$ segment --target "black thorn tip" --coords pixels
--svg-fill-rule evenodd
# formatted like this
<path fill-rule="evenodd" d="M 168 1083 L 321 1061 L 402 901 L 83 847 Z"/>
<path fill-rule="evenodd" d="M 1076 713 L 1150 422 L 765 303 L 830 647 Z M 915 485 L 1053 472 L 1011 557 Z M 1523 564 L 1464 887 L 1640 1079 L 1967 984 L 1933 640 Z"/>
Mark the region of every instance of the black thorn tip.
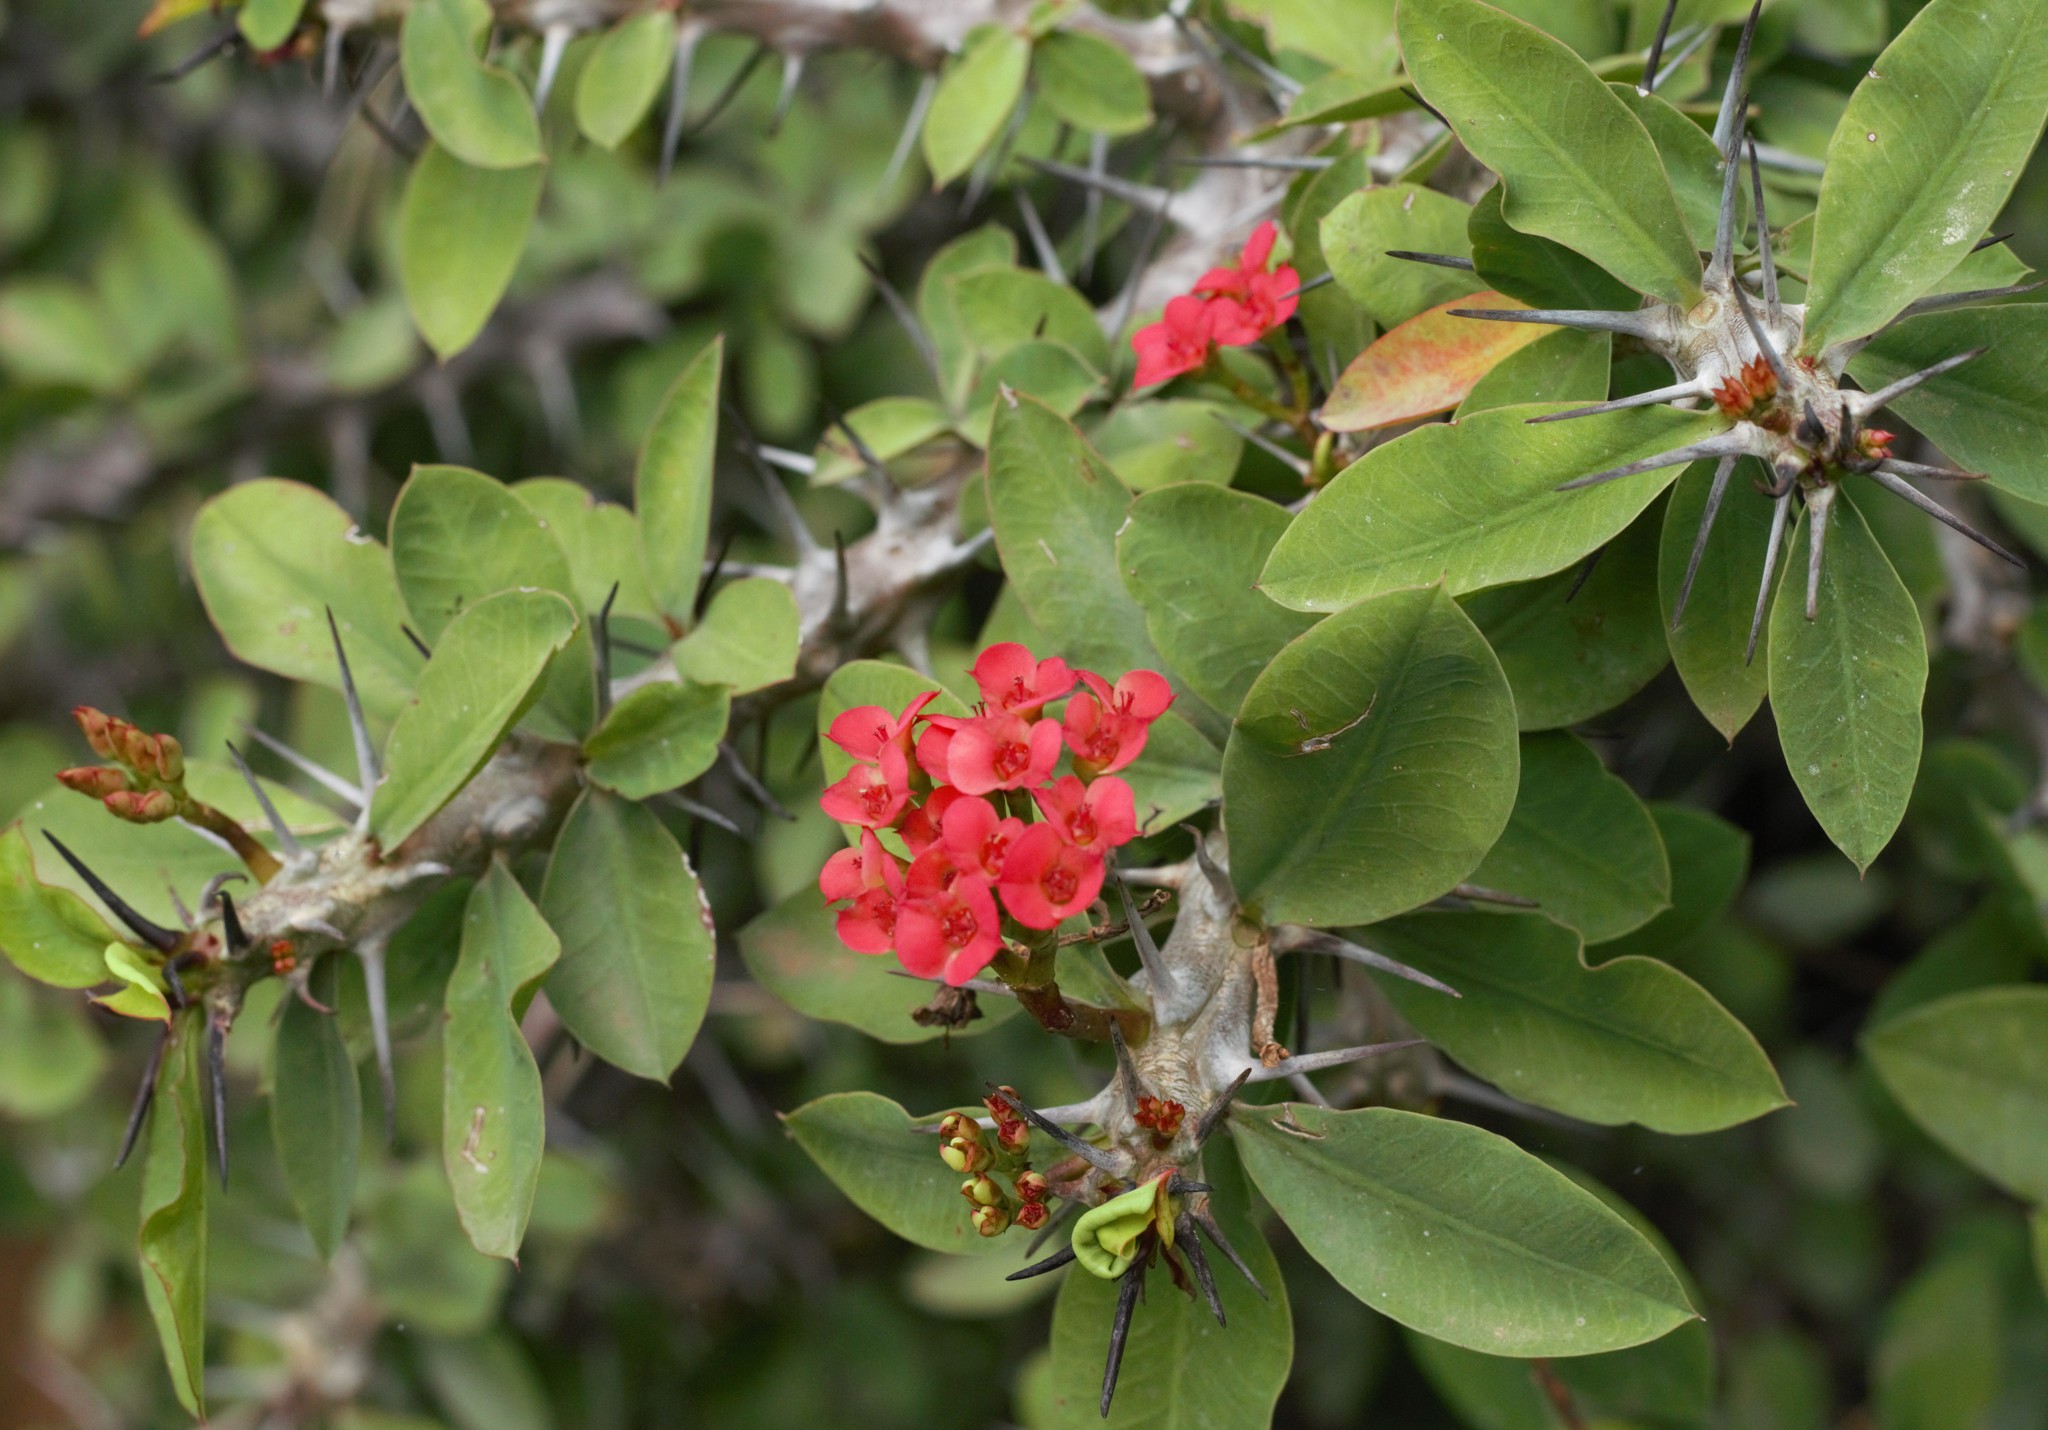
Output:
<path fill-rule="evenodd" d="M 182 940 L 179 934 L 146 918 L 122 899 L 55 835 L 45 830 L 45 837 L 106 907 L 138 938 L 161 953 L 171 953 Z"/>

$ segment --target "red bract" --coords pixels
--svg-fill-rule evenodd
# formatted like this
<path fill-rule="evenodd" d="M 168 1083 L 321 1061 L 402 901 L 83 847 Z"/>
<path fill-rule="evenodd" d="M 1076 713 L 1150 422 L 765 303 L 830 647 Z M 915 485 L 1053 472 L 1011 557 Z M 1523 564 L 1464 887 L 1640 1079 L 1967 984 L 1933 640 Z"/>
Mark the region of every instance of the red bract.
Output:
<path fill-rule="evenodd" d="M 1248 345 L 1286 322 L 1298 308 L 1299 273 L 1289 264 L 1268 273 L 1267 267 L 1277 234 L 1276 226 L 1268 220 L 1257 227 L 1241 251 L 1237 267 L 1211 269 L 1194 285 L 1194 293 L 1210 298 L 1210 334 L 1217 343 L 1228 346 Z"/>
<path fill-rule="evenodd" d="M 1047 789 L 1034 791 L 1034 799 L 1050 824 L 1065 842 L 1084 850 L 1101 853 L 1128 842 L 1137 835 L 1134 793 L 1126 782 L 1109 775 L 1087 783 L 1074 776 L 1064 776 Z"/>
<path fill-rule="evenodd" d="M 1050 777 L 1061 753 L 1061 726 L 1052 720 L 1032 722 L 1018 715 L 993 714 L 964 721 L 952 735 L 945 755 L 950 782 L 969 794 L 983 794 L 999 789 L 1012 790 L 1037 785 Z"/>
<path fill-rule="evenodd" d="M 898 901 L 905 884 L 897 861 L 884 850 L 871 830 L 863 830 L 861 848 L 840 850 L 828 860 L 820 876 L 820 889 L 829 904 L 852 899 L 852 906 L 838 913 L 836 928 L 841 941 L 854 951 L 873 954 L 887 953 L 894 943 Z"/>
<path fill-rule="evenodd" d="M 1099 675 L 1081 671 L 1080 678 L 1087 689 L 1069 701 L 1064 720 L 1066 744 L 1073 753 L 1075 770 L 1085 778 L 1125 768 L 1144 750 L 1150 723 L 1164 712 L 1174 697 L 1166 680 L 1155 672 L 1140 670 L 1126 673 L 1112 689 Z"/>
<path fill-rule="evenodd" d="M 880 748 L 878 763 L 856 763 L 845 776 L 824 791 L 820 803 L 825 812 L 838 821 L 873 829 L 887 826 L 896 820 L 909 800 L 909 761 L 903 750 L 891 743 Z"/>
<path fill-rule="evenodd" d="M 892 714 L 886 708 L 872 705 L 850 708 L 834 719 L 825 736 L 858 761 L 877 761 L 884 747 L 894 745 L 907 756 L 912 749 L 911 727 L 926 705 L 938 696 L 936 690 L 917 695 L 899 716 Z"/>
<path fill-rule="evenodd" d="M 1167 301 L 1161 321 L 1142 327 L 1133 334 L 1132 344 L 1139 361 L 1134 386 L 1145 387 L 1203 367 L 1208 358 L 1213 318 L 1210 304 L 1193 295 L 1182 295 Z"/>
<path fill-rule="evenodd" d="M 988 964 L 1001 947 L 1000 916 L 988 882 L 956 870 L 933 849 L 913 864 L 897 914 L 895 935 L 898 957 L 907 971 L 922 977 L 937 977 L 954 987 L 967 981 Z"/>
<path fill-rule="evenodd" d="M 970 671 L 989 710 L 1018 715 L 1033 715 L 1049 702 L 1065 696 L 1075 684 L 1075 675 L 1059 657 L 1037 660 L 1025 646 L 1006 641 L 986 648 Z"/>
<path fill-rule="evenodd" d="M 945 716 L 927 716 L 925 728 L 916 739 L 915 754 L 918 767 L 938 785 L 944 785 L 950 778 L 948 762 L 951 742 L 955 733 L 968 721 L 964 718 Z"/>
<path fill-rule="evenodd" d="M 899 827 L 899 833 L 914 857 L 940 842 L 943 817 L 953 803 L 967 797 L 956 787 L 941 785 L 933 789 L 923 803 L 910 810 Z"/>
<path fill-rule="evenodd" d="M 943 851 L 962 870 L 981 875 L 992 882 L 1000 877 L 1008 850 L 1025 827 L 1021 819 L 1002 817 L 987 799 L 969 796 L 956 799 L 947 807 L 941 822 Z"/>
<path fill-rule="evenodd" d="M 1051 824 L 1038 824 L 1027 828 L 1010 847 L 999 886 L 1005 908 L 1018 922 L 1035 929 L 1049 929 L 1086 909 L 1098 897 L 1106 871 L 1102 854 L 1068 844 Z"/>

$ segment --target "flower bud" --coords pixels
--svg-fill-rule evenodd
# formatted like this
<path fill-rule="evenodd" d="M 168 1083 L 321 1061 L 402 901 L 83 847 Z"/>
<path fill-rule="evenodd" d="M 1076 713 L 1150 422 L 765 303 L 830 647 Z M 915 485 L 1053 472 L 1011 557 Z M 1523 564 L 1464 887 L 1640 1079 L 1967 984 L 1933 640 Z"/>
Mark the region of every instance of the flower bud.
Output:
<path fill-rule="evenodd" d="M 1036 1171 L 1027 1170 L 1017 1175 L 1013 1182 L 1018 1196 L 1027 1203 L 1041 1203 L 1049 1191 L 1049 1184 L 1044 1175 Z"/>
<path fill-rule="evenodd" d="M 153 737 L 156 773 L 167 782 L 175 783 L 183 779 L 185 764 L 181 743 L 168 733 Z"/>
<path fill-rule="evenodd" d="M 970 1219 L 981 1236 L 990 1238 L 1000 1235 L 1007 1230 L 1011 1219 L 1009 1214 L 1002 1206 L 986 1205 L 977 1207 Z"/>
<path fill-rule="evenodd" d="M 161 790 L 145 791 L 132 791 L 124 790 L 105 796 L 102 802 L 115 816 L 129 822 L 141 824 L 161 822 L 172 817 L 177 812 L 177 800 L 169 793 Z"/>
<path fill-rule="evenodd" d="M 945 1114 L 938 1126 L 938 1133 L 942 1140 L 949 1141 L 958 1138 L 970 1138 L 979 1139 L 981 1131 L 976 1120 L 972 1115 L 958 1112 Z"/>
<path fill-rule="evenodd" d="M 982 1207 L 1000 1205 L 1004 1199 L 1000 1186 L 984 1173 L 968 1178 L 961 1186 L 962 1196 Z"/>
<path fill-rule="evenodd" d="M 60 770 L 55 777 L 67 788 L 94 798 L 101 798 L 129 789 L 129 778 L 119 769 L 101 766 L 87 766 Z"/>
<path fill-rule="evenodd" d="M 965 1174 L 978 1173 L 984 1170 L 992 1159 L 987 1145 L 977 1138 L 973 1140 L 963 1137 L 956 1137 L 942 1145 L 940 1154 L 946 1165 L 954 1171 Z"/>
<path fill-rule="evenodd" d="M 110 721 L 109 736 L 115 746 L 116 757 L 135 772 L 153 776 L 156 766 L 156 754 L 154 740 L 134 725 L 124 720 L 114 719 Z"/>
<path fill-rule="evenodd" d="M 112 717 L 93 707 L 82 705 L 74 707 L 72 712 L 89 746 L 95 753 L 107 758 L 116 757 L 117 751 L 111 737 L 110 728 L 114 722 Z"/>
<path fill-rule="evenodd" d="M 1050 1219 L 1050 1209 L 1041 1201 L 1026 1201 L 1017 1211 L 1014 1218 L 1015 1224 L 1026 1231 L 1039 1231 Z"/>
<path fill-rule="evenodd" d="M 1011 1118 L 1007 1120 L 999 1120 L 996 1130 L 996 1139 L 1002 1150 L 1013 1155 L 1022 1154 L 1028 1150 L 1031 1136 L 1030 1125 L 1021 1118 Z"/>

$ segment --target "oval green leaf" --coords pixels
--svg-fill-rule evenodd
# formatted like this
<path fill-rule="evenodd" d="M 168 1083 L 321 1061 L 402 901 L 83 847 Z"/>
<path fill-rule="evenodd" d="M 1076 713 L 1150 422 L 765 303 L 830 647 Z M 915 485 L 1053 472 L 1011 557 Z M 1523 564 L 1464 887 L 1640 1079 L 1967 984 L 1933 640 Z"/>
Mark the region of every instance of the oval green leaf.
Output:
<path fill-rule="evenodd" d="M 336 1016 L 320 1012 L 289 993 L 283 998 L 272 1054 L 270 1124 L 279 1164 L 291 1200 L 321 1257 L 330 1259 L 348 1231 L 361 1137 L 360 1082 Z M 314 972 L 313 996 L 332 1006 L 338 955 L 328 955 Z"/>
<path fill-rule="evenodd" d="M 685 785 L 706 771 L 715 760 L 729 719 L 731 694 L 727 687 L 693 683 L 658 682 L 638 687 L 619 701 L 602 725 L 584 742 L 590 781 L 631 799 L 641 799 Z"/>
<path fill-rule="evenodd" d="M 792 678 L 800 648 L 800 614 L 792 589 L 782 581 L 766 577 L 744 577 L 717 589 L 697 626 L 670 650 L 675 668 L 685 680 L 730 687 L 734 695 L 750 693 Z"/>
<path fill-rule="evenodd" d="M 653 104 L 676 59 L 677 21 L 669 11 L 656 9 L 629 16 L 612 27 L 593 47 L 578 78 L 575 100 L 577 124 L 584 135 L 603 148 L 614 149 L 638 127 Z"/>
<path fill-rule="evenodd" d="M 1716 462 L 1700 462 L 1689 467 L 1675 487 L 1663 520 L 1658 562 L 1659 609 L 1669 649 L 1681 681 L 1702 715 L 1730 742 L 1758 710 L 1766 691 L 1768 663 L 1745 659 L 1772 521 L 1772 502 L 1750 488 L 1751 462 L 1738 463 L 1702 555 L 1682 619 L 1674 626 L 1672 617 L 1711 489 Z M 1785 567 L 1781 564 L 1773 579 L 1782 581 Z"/>
<path fill-rule="evenodd" d="M 468 165 L 437 145 L 429 144 L 415 164 L 401 203 L 398 224 L 398 268 L 405 301 L 422 336 L 443 363 L 470 345 L 510 284 L 538 207 L 545 172 L 539 164 L 515 169 L 490 169 Z"/>
<path fill-rule="evenodd" d="M 723 355 L 723 336 L 708 344 L 679 375 L 665 396 L 640 450 L 633 494 L 639 521 L 641 553 L 647 587 L 657 605 L 678 631 L 688 626 L 702 575 L 708 538 Z"/>
<path fill-rule="evenodd" d="M 869 1092 L 848 1092 L 821 1097 L 782 1116 L 789 1133 L 820 1168 L 861 1210 L 902 1239 L 935 1251 L 965 1254 L 992 1250 L 1003 1244 L 1000 1238 L 982 1238 L 969 1220 L 973 1207 L 960 1193 L 960 1174 L 951 1171 L 939 1157 L 937 1139 L 914 1130 L 922 1124 L 889 1099 Z"/>
<path fill-rule="evenodd" d="M 0 953 L 26 976 L 59 988 L 80 989 L 97 986 L 108 979 L 103 950 L 118 938 L 113 928 L 81 897 L 67 889 L 42 883 L 36 876 L 34 856 L 23 828 L 17 824 L 0 831 Z"/>
<path fill-rule="evenodd" d="M 478 52 L 494 20 L 487 0 L 419 0 L 406 11 L 400 35 L 400 60 L 407 95 L 437 145 L 466 164 L 495 171 L 538 164 L 543 157 L 538 123 L 530 96 L 509 72 L 483 62 Z"/>
<path fill-rule="evenodd" d="M 934 95 L 923 129 L 923 149 L 935 186 L 943 186 L 967 171 L 994 140 L 1022 95 L 1032 47 L 1024 37 L 999 25 L 983 25 L 970 32 L 960 56 L 947 67 Z"/>
<path fill-rule="evenodd" d="M 1057 31 L 1038 42 L 1029 67 L 1039 97 L 1060 119 L 1085 132 L 1119 136 L 1137 133 L 1153 123 L 1148 83 L 1124 48 L 1098 36 L 1079 31 Z"/>

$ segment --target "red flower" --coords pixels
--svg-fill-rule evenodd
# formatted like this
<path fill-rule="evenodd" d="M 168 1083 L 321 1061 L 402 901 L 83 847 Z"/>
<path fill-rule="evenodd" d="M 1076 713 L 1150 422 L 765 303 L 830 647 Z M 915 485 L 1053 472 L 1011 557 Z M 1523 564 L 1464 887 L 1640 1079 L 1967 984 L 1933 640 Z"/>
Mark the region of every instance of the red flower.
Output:
<path fill-rule="evenodd" d="M 1299 273 L 1289 264 L 1270 272 L 1266 271 L 1278 231 L 1270 219 L 1256 228 L 1240 252 L 1238 267 L 1210 269 L 1194 286 L 1193 293 L 1210 298 L 1210 334 L 1219 345 L 1236 346 L 1250 344 L 1286 322 L 1298 308 Z"/>
<path fill-rule="evenodd" d="M 1106 874 L 1103 855 L 1069 844 L 1051 824 L 1030 825 L 1010 846 L 999 887 L 1006 910 L 1021 923 L 1036 929 L 1049 929 L 1086 909 L 1098 896 Z"/>
<path fill-rule="evenodd" d="M 947 857 L 964 871 L 981 875 L 992 882 L 1000 877 L 1008 849 L 1025 828 L 1022 819 L 1001 817 L 990 802 L 982 798 L 968 796 L 951 802 L 942 819 L 942 847 Z"/>
<path fill-rule="evenodd" d="M 1112 776 L 1103 776 L 1088 784 L 1072 775 L 1060 778 L 1047 789 L 1033 791 L 1033 797 L 1049 823 L 1066 843 L 1098 855 L 1132 840 L 1137 834 L 1134 793 L 1126 782 Z"/>
<path fill-rule="evenodd" d="M 888 953 L 893 943 L 899 902 L 905 884 L 897 861 L 884 850 L 871 830 L 863 830 L 860 849 L 843 849 L 827 860 L 820 877 L 820 889 L 828 903 L 852 899 L 852 906 L 837 915 L 837 931 L 841 941 L 854 951 L 873 954 Z"/>
<path fill-rule="evenodd" d="M 964 721 L 952 734 L 945 753 L 950 782 L 968 794 L 984 794 L 997 789 L 1018 789 L 1039 784 L 1049 778 L 1061 754 L 1061 725 L 1053 720 L 1029 721 L 1015 714 L 991 714 Z"/>
<path fill-rule="evenodd" d="M 1022 644 L 1006 642 L 990 646 L 981 653 L 970 672 L 976 681 L 986 706 L 992 711 L 1021 715 L 1032 715 L 1050 701 L 1061 698 L 1072 689 L 1075 678 L 1065 661 L 1055 657 L 1038 662 Z"/>
<path fill-rule="evenodd" d="M 1121 677 L 1113 688 L 1092 672 L 1081 672 L 1079 678 L 1088 689 L 1070 700 L 1064 718 L 1066 744 L 1073 751 L 1075 769 L 1084 779 L 1123 768 L 1137 758 L 1145 746 L 1149 724 L 1163 712 L 1175 697 L 1165 679 L 1154 671 L 1134 670 Z"/>
<path fill-rule="evenodd" d="M 958 788 L 941 784 L 919 805 L 909 811 L 899 827 L 900 835 L 914 857 L 940 842 L 942 818 L 953 803 L 966 797 Z"/>
<path fill-rule="evenodd" d="M 985 967 L 1001 948 L 1000 915 L 988 882 L 960 872 L 934 848 L 912 865 L 896 920 L 895 934 L 898 957 L 907 971 L 922 977 L 938 977 L 957 987 Z"/>
<path fill-rule="evenodd" d="M 911 751 L 911 726 L 926 705 L 938 696 L 937 690 L 919 694 L 900 715 L 892 715 L 886 708 L 872 705 L 850 708 L 834 718 L 825 736 L 857 760 L 872 762 L 878 760 L 884 747 L 894 745 L 907 756 Z"/>
<path fill-rule="evenodd" d="M 967 721 L 964 717 L 928 716 L 924 729 L 917 737 L 915 755 L 918 767 L 937 784 L 944 785 L 950 778 L 948 762 L 950 746 L 953 736 Z"/>
<path fill-rule="evenodd" d="M 1203 367 L 1208 358 L 1213 320 L 1212 306 L 1197 296 L 1181 295 L 1166 302 L 1162 320 L 1139 329 L 1131 339 L 1138 360 L 1135 387 L 1145 387 Z"/>
<path fill-rule="evenodd" d="M 825 790 L 819 802 L 826 813 L 836 820 L 873 829 L 887 826 L 897 818 L 909 800 L 909 761 L 904 751 L 893 743 L 880 746 L 878 763 L 856 763 L 846 775 Z"/>

